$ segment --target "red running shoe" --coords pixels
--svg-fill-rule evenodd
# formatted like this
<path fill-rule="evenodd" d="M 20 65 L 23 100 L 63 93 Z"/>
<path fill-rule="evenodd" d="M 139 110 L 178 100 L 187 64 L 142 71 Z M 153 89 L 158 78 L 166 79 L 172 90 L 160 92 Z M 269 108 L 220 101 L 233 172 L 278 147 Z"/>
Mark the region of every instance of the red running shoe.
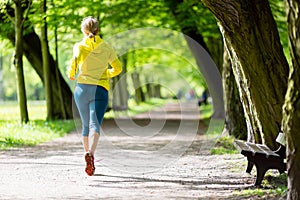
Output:
<path fill-rule="evenodd" d="M 94 161 L 94 156 L 91 154 L 93 153 L 87 152 L 85 155 L 86 166 L 85 171 L 87 174 L 87 175 L 91 176 L 94 175 L 95 170 Z"/>

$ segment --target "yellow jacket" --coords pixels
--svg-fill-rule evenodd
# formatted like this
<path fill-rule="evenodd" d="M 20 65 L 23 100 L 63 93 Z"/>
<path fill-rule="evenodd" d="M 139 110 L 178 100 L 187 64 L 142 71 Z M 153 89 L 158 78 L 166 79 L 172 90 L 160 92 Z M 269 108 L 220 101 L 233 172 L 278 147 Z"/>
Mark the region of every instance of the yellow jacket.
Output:
<path fill-rule="evenodd" d="M 95 36 L 95 38 L 90 38 L 86 37 L 80 42 L 75 44 L 73 50 L 73 56 L 72 60 L 71 65 L 68 70 L 68 77 L 72 80 L 76 79 L 78 83 L 86 84 L 99 85 L 109 90 L 110 86 L 109 82 L 109 78 L 116 76 L 121 73 L 122 69 L 121 63 L 112 47 L 102 40 L 99 36 Z M 109 64 L 112 68 L 107 68 Z"/>

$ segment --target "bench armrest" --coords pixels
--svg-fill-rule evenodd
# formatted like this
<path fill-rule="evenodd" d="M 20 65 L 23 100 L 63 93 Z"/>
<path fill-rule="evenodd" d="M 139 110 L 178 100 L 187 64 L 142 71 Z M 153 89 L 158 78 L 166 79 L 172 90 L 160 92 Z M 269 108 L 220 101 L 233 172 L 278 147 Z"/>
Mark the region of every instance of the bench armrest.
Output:
<path fill-rule="evenodd" d="M 277 142 L 283 146 L 286 146 L 286 141 L 285 134 L 283 132 L 279 132 L 278 137 L 277 135 L 276 142 Z"/>

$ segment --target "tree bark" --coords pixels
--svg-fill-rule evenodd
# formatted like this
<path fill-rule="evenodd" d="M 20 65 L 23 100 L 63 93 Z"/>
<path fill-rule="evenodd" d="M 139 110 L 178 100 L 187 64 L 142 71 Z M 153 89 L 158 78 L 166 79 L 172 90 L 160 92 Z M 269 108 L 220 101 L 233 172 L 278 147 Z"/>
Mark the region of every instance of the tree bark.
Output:
<path fill-rule="evenodd" d="M 290 46 L 290 52 L 292 63 L 290 70 L 288 84 L 288 89 L 285 98 L 285 103 L 283 109 L 283 116 L 282 127 L 283 131 L 286 135 L 287 141 L 287 164 L 288 182 L 288 186 L 287 199 L 292 200 L 298 200 L 300 197 L 300 138 L 299 129 L 300 131 L 300 116 L 299 112 L 300 106 L 300 51 L 300 18 L 299 14 L 300 4 L 299 0 L 286 0 L 286 5 L 288 30 Z"/>
<path fill-rule="evenodd" d="M 228 133 L 236 138 L 246 140 L 247 138 L 247 134 L 246 121 L 244 115 L 243 107 L 241 102 L 239 96 L 238 88 L 236 83 L 231 65 L 231 63 L 227 52 L 224 48 L 224 57 L 222 75 L 224 98 L 225 119 L 224 130 L 225 133 Z"/>
<path fill-rule="evenodd" d="M 282 113 L 282 106 L 284 102 L 284 97 L 287 86 L 288 64 L 283 52 L 282 47 L 280 43 L 278 31 L 267 0 L 246 0 L 242 1 L 226 0 L 221 1 L 217 0 L 201 0 L 208 7 L 218 20 L 220 29 L 227 47 L 228 52 L 233 65 L 233 70 L 238 87 L 245 114 L 248 134 L 248 140 L 254 140 L 258 143 L 264 143 L 272 149 L 276 148 L 276 138 L 281 127 Z"/>
<path fill-rule="evenodd" d="M 41 37 L 42 59 L 43 61 L 43 69 L 44 81 L 45 93 L 47 112 L 47 120 L 52 120 L 54 119 L 53 108 L 54 104 L 53 103 L 52 86 L 51 81 L 51 77 L 49 61 L 49 52 L 48 41 L 47 30 L 46 11 L 47 9 L 46 0 L 42 0 L 44 1 L 41 1 L 41 14 L 42 18 Z"/>
<path fill-rule="evenodd" d="M 18 99 L 19 103 L 20 111 L 21 122 L 27 123 L 29 120 L 27 106 L 27 101 L 25 85 L 23 67 L 23 59 L 22 61 L 23 55 L 23 21 L 24 21 L 23 17 L 23 13 L 22 2 L 20 1 L 15 1 L 15 47 L 14 64 L 16 69 L 17 81 Z"/>

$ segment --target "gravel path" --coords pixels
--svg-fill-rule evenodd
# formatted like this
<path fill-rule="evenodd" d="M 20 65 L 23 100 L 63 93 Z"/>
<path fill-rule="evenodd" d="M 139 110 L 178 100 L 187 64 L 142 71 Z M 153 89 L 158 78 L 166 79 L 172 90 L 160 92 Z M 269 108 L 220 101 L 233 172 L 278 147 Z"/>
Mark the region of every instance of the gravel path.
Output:
<path fill-rule="evenodd" d="M 136 116 L 134 120 L 126 118 L 114 120 L 105 120 L 102 127 L 102 132 L 99 147 L 95 156 L 96 162 L 96 171 L 94 176 L 90 177 L 85 174 L 84 170 L 85 166 L 79 132 L 73 132 L 64 137 L 34 147 L 13 149 L 6 151 L 0 151 L 0 199 L 131 199 L 243 199 L 234 197 L 239 190 L 250 187 L 253 181 L 253 177 L 238 169 L 245 166 L 245 158 L 240 155 L 211 155 L 203 148 L 207 142 L 204 136 L 204 126 L 198 122 L 199 114 L 195 113 L 196 107 L 189 104 L 183 104 L 184 112 L 180 111 L 178 105 L 169 105 L 158 110 Z"/>

